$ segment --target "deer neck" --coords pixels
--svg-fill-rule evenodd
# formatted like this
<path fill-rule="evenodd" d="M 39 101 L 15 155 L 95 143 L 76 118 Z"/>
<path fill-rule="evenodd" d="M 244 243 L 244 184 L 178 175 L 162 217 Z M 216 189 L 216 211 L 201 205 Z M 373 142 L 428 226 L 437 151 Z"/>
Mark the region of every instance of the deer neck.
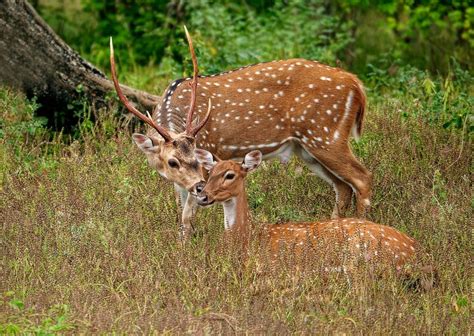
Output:
<path fill-rule="evenodd" d="M 226 229 L 231 230 L 237 230 L 246 232 L 248 224 L 248 203 L 246 193 L 244 188 L 240 194 L 230 199 L 223 203 L 224 211 L 224 224 Z"/>

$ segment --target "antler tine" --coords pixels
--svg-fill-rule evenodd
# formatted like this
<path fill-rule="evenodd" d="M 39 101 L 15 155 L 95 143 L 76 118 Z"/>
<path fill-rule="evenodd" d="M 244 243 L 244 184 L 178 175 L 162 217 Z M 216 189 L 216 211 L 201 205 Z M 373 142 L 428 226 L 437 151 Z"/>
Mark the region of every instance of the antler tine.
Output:
<path fill-rule="evenodd" d="M 172 137 L 166 129 L 160 126 L 150 117 L 146 116 L 135 108 L 128 100 L 123 93 L 118 82 L 115 65 L 114 52 L 112 37 L 110 37 L 110 56 L 111 70 L 114 86 L 120 100 L 130 112 L 143 121 L 152 127 L 164 138 L 166 142 L 172 141 Z"/>
<path fill-rule="evenodd" d="M 202 128 L 207 122 L 210 116 L 211 109 L 212 105 L 212 102 L 210 98 L 208 104 L 208 109 L 206 114 L 204 118 L 196 127 L 192 129 L 190 135 L 195 136 Z"/>
<path fill-rule="evenodd" d="M 192 135 L 192 122 L 195 105 L 196 99 L 197 84 L 198 76 L 198 66 L 196 57 L 191 37 L 185 25 L 184 28 L 189 47 L 192 59 L 193 65 L 193 79 L 190 84 L 191 88 L 191 95 L 190 104 L 187 116 L 186 123 L 186 132 L 188 135 Z"/>

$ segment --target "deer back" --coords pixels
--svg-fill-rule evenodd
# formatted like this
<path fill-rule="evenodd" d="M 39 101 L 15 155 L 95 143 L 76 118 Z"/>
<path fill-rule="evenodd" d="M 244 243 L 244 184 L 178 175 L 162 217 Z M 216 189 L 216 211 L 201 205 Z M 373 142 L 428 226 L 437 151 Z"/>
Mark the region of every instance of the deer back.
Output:
<path fill-rule="evenodd" d="M 366 220 L 352 219 L 340 219 L 310 223 L 290 223 L 271 225 L 266 226 L 267 237 L 273 257 L 277 257 L 280 249 L 284 246 L 286 248 L 292 248 L 296 254 L 301 254 L 306 248 L 311 247 L 318 253 L 340 265 L 346 261 L 345 267 L 350 265 L 347 260 L 353 261 L 359 259 L 384 264 L 395 265 L 398 270 L 406 263 L 413 258 L 418 247 L 417 242 L 403 233 L 391 227 L 374 223 Z"/>
<path fill-rule="evenodd" d="M 258 64 L 214 75 L 199 77 L 195 115 L 202 120 L 210 97 L 212 100 L 211 115 L 208 122 L 197 136 L 197 147 L 211 151 L 223 159 L 242 157 L 250 150 L 259 149 L 264 155 L 278 150 L 286 141 L 293 140 L 307 147 L 326 149 L 340 142 L 347 142 L 352 129 L 355 135 L 360 135 L 365 103 L 365 95 L 361 84 L 357 77 L 341 69 L 302 59 L 291 59 Z M 161 105 L 155 110 L 155 119 L 173 132 L 180 132 L 184 129 L 191 90 L 187 83 L 192 79 L 187 78 L 174 81 L 165 91 Z"/>

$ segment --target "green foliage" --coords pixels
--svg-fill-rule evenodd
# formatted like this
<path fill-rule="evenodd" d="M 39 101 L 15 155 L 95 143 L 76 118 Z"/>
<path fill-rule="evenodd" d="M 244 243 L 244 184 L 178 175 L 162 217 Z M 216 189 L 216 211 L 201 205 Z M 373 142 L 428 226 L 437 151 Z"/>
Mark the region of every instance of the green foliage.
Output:
<path fill-rule="evenodd" d="M 122 64 L 145 64 L 151 62 L 156 62 L 176 76 L 183 76 L 183 61 L 189 61 L 189 53 L 185 42 L 182 26 L 186 23 L 191 30 L 198 48 L 200 65 L 204 73 L 220 72 L 224 69 L 280 58 L 302 57 L 311 58 L 333 63 L 352 39 L 348 34 L 350 26 L 336 16 L 327 15 L 323 0 L 304 1 L 300 0 L 270 2 L 265 5 L 261 3 L 230 3 L 223 1 L 213 2 L 202 0 L 180 3 L 160 1 L 141 1 L 132 4 L 126 1 L 106 1 L 84 0 L 83 11 L 95 18 L 94 31 L 89 32 L 95 37 L 87 36 L 78 48 L 92 55 L 93 62 L 108 67 L 108 51 L 105 47 L 109 36 L 113 36 Z M 71 43 L 76 43 L 75 38 L 71 38 Z"/>
<path fill-rule="evenodd" d="M 323 1 L 315 0 L 311 1 L 293 0 L 288 2 L 278 1 L 264 12 L 258 14 L 254 9 L 236 6 L 211 5 L 210 1 L 203 0 L 192 3 L 189 7 L 190 17 L 188 23 L 197 37 L 200 54 L 199 60 L 204 67 L 206 72 L 211 73 L 219 72 L 226 68 L 240 66 L 277 59 L 281 59 L 301 57 L 311 59 L 318 59 L 327 63 L 334 64 L 338 55 L 351 41 L 348 32 L 349 26 L 336 17 L 326 14 Z M 187 50 L 184 49 L 183 58 L 189 59 Z"/>
<path fill-rule="evenodd" d="M 37 315 L 32 307 L 26 307 L 24 301 L 16 297 L 14 291 L 7 291 L 3 296 L 3 301 L 17 314 L 23 317 L 21 318 L 11 318 L 7 321 L 0 321 L 0 334 L 6 334 L 10 335 L 23 334 L 48 335 L 52 335 L 74 329 L 74 325 L 69 320 L 69 305 L 57 304 L 52 306 L 48 309 L 47 314 L 36 321 L 35 315 Z"/>
<path fill-rule="evenodd" d="M 135 63 L 145 64 L 151 60 L 159 60 L 163 57 L 166 46 L 175 39 L 175 26 L 178 13 L 174 13 L 175 8 L 172 2 L 162 1 L 114 1 L 110 0 L 104 1 L 84 0 L 84 11 L 91 14 L 96 18 L 96 38 L 91 46 L 91 53 L 97 55 L 99 64 L 106 63 L 108 59 L 108 50 L 103 50 L 111 35 L 119 48 L 135 51 L 124 54 L 123 60 L 128 63 Z"/>
<path fill-rule="evenodd" d="M 21 95 L 11 90 L 0 87 L 0 184 L 8 174 L 9 170 L 16 166 L 15 162 L 23 162 L 22 169 L 15 172 L 19 174 L 25 170 L 29 171 L 33 170 L 35 166 L 46 166 L 52 163 L 38 160 L 38 153 L 50 152 L 54 152 L 54 141 L 50 141 L 55 137 L 60 137 L 60 135 L 52 135 L 46 127 L 47 122 L 46 118 L 35 116 L 35 112 L 39 106 L 34 99 L 28 100 Z M 9 157 L 8 152 L 13 153 L 13 162 Z"/>
<path fill-rule="evenodd" d="M 44 135 L 46 131 L 45 126 L 47 122 L 46 118 L 42 117 L 35 117 L 34 113 L 39 107 L 35 99 L 29 100 L 25 100 L 7 89 L 0 89 L 0 108 L 2 111 L 2 117 L 0 120 L 0 139 L 7 141 L 11 144 L 27 141 L 29 137 L 40 137 Z"/>
<path fill-rule="evenodd" d="M 474 42 L 474 13 L 471 1 L 464 1 L 460 0 L 447 2 L 442 2 L 434 0 L 418 2 L 412 0 L 404 1 L 399 0 L 395 9 L 389 13 L 388 21 L 400 39 L 398 44 L 406 58 L 413 58 L 414 64 L 423 67 L 428 67 L 432 70 L 439 71 L 446 68 L 451 56 L 456 57 L 458 61 L 466 65 L 472 62 Z"/>
<path fill-rule="evenodd" d="M 446 74 L 452 57 L 465 68 L 472 69 L 473 65 L 474 27 L 474 12 L 471 1 L 467 0 L 445 1 L 429 0 L 425 1 L 403 0 L 373 1 L 367 0 L 353 0 L 349 1 L 332 1 L 332 8 L 334 15 L 343 16 L 357 27 L 354 33 L 356 37 L 355 50 L 351 58 L 357 68 L 366 61 L 371 62 L 382 53 L 389 53 L 395 58 L 402 59 L 404 63 L 424 69 L 428 69 L 432 72 Z"/>
<path fill-rule="evenodd" d="M 100 36 L 99 32 L 96 27 L 97 25 L 97 20 L 94 15 L 85 11 L 82 1 L 68 1 L 46 0 L 34 2 L 37 10 L 41 17 L 52 27 L 55 32 L 82 54 L 91 56 L 91 52 L 95 42 Z"/>
<path fill-rule="evenodd" d="M 366 84 L 374 90 L 382 100 L 390 97 L 394 99 L 407 99 L 415 103 L 414 108 L 407 108 L 400 111 L 402 118 L 421 117 L 428 122 L 449 129 L 457 129 L 469 135 L 474 133 L 473 113 L 474 107 L 473 85 L 474 77 L 471 73 L 462 69 L 454 60 L 446 77 L 432 75 L 428 72 L 411 66 L 402 66 L 400 61 L 391 62 L 389 58 L 385 58 L 377 64 L 368 64 L 365 80 Z"/>
<path fill-rule="evenodd" d="M 79 121 L 77 125 L 73 127 L 74 132 L 68 136 L 64 136 L 62 132 L 54 132 L 47 128 L 47 121 L 45 117 L 38 117 L 35 113 L 39 107 L 35 99 L 29 100 L 22 95 L 10 89 L 1 87 L 0 89 L 0 183 L 15 170 L 15 174 L 31 174 L 56 167 L 58 163 L 57 157 L 63 154 L 64 143 L 73 143 L 78 140 L 83 142 L 94 138 L 96 146 L 101 146 L 100 141 L 105 141 L 116 135 L 117 129 L 122 127 L 122 120 L 106 109 L 94 110 L 83 100 L 72 102 L 69 108 L 72 113 L 76 113 Z"/>
<path fill-rule="evenodd" d="M 122 64 L 127 65 L 157 63 L 175 75 L 181 76 L 183 61 L 188 59 L 181 26 L 185 23 L 198 41 L 201 62 L 206 72 L 218 72 L 229 68 L 278 58 L 299 57 L 312 58 L 331 63 L 338 59 L 355 70 L 362 70 L 366 62 L 373 62 L 379 58 L 381 53 L 387 53 L 407 64 L 436 73 L 448 74 L 451 57 L 466 69 L 472 69 L 474 38 L 474 8 L 469 0 L 458 0 L 449 2 L 402 0 L 377 1 L 365 0 L 338 1 L 310 0 L 240 1 L 236 2 L 200 0 L 185 2 L 170 0 L 132 2 L 127 0 L 113 1 L 84 0 L 67 5 L 49 0 L 41 3 L 40 12 L 58 33 L 95 63 L 108 69 L 108 38 L 113 35 Z"/>

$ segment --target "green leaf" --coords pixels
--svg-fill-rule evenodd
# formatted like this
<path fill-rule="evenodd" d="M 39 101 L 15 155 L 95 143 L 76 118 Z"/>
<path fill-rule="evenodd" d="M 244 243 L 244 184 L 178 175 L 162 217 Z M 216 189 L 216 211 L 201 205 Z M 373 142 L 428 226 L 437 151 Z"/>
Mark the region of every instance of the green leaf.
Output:
<path fill-rule="evenodd" d="M 23 310 L 24 306 L 24 304 L 21 300 L 17 299 L 11 299 L 13 300 L 9 301 L 9 305 L 13 308 L 19 310 L 19 311 Z"/>
<path fill-rule="evenodd" d="M 467 307 L 469 303 L 468 299 L 466 298 L 468 297 L 461 297 L 457 299 L 457 305 L 460 307 Z"/>

